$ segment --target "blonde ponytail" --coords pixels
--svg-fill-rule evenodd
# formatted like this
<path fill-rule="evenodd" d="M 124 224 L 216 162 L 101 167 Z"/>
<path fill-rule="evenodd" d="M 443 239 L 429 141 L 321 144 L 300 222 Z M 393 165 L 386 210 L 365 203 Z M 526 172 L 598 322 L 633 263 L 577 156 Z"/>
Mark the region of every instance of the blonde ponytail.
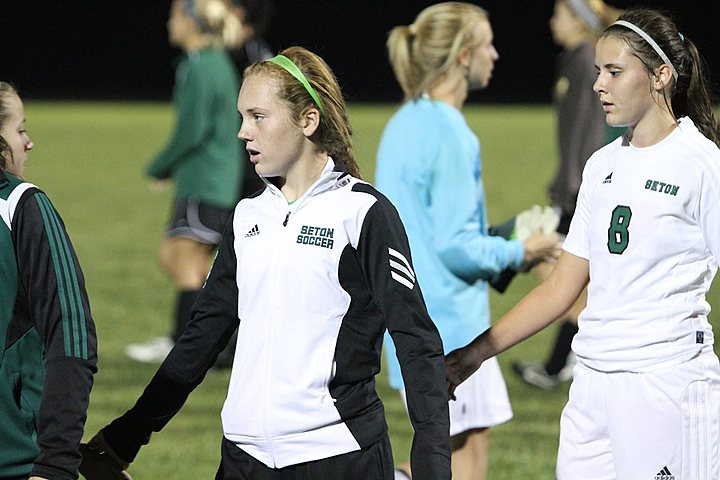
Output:
<path fill-rule="evenodd" d="M 461 49 L 474 47 L 473 27 L 480 21 L 487 21 L 487 12 L 478 6 L 462 2 L 445 2 L 430 6 L 419 14 L 412 25 L 394 27 L 388 37 L 387 46 L 391 65 L 398 81 L 407 99 L 417 98 L 452 67 Z"/>

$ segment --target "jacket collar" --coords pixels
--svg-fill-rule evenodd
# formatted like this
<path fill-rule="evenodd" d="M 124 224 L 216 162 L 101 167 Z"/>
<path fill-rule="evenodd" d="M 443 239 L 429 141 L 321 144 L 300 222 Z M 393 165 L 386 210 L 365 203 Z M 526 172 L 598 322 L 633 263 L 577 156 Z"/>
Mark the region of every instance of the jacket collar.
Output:
<path fill-rule="evenodd" d="M 335 162 L 329 155 L 326 164 L 318 180 L 309 187 L 307 191 L 297 202 L 306 198 L 313 197 L 325 192 L 339 188 L 345 185 L 351 177 L 346 171 L 345 166 L 341 161 Z M 261 177 L 263 181 L 267 184 L 270 191 L 275 195 L 285 199 L 279 188 L 270 182 L 265 177 Z"/>

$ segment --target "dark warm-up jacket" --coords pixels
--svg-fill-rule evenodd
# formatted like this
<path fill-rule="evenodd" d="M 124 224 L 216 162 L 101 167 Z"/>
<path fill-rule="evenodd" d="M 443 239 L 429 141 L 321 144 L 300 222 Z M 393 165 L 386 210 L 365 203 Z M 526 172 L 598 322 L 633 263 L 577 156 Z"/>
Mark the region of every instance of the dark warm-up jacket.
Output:
<path fill-rule="evenodd" d="M 176 116 L 174 132 L 167 144 L 153 159 L 146 169 L 147 174 L 156 179 L 170 178 L 174 181 L 177 197 L 191 198 L 228 210 L 236 204 L 243 172 L 241 160 L 241 145 L 237 138 L 240 122 L 236 106 L 239 87 L 239 82 L 233 65 L 227 53 L 221 48 L 210 47 L 184 55 L 177 68 L 173 99 Z"/>
<path fill-rule="evenodd" d="M 197 386 L 239 323 L 238 341 L 228 394 L 222 413 L 224 437 L 266 465 L 275 469 L 367 448 L 387 435 L 383 406 L 375 390 L 375 375 L 380 371 L 382 338 L 386 327 L 393 337 L 405 378 L 410 415 L 415 431 L 412 458 L 415 479 L 450 479 L 449 422 L 442 342 L 427 312 L 414 275 L 407 238 L 394 206 L 370 185 L 346 174 L 330 158 L 321 178 L 299 199 L 291 205 L 272 183 L 257 196 L 241 200 L 225 232 L 215 263 L 197 302 L 192 322 L 134 407 L 104 430 L 107 440 L 125 460 L 131 460 L 153 431 L 159 431 L 183 404 L 188 394 Z"/>
<path fill-rule="evenodd" d="M 80 459 L 78 446 L 83 434 L 90 391 L 96 369 L 96 335 L 81 270 L 62 221 L 45 194 L 32 185 L 24 182 L 0 170 L 0 337 L 2 344 L 0 351 L 0 478 L 16 478 L 33 474 L 51 479 L 77 479 Z"/>

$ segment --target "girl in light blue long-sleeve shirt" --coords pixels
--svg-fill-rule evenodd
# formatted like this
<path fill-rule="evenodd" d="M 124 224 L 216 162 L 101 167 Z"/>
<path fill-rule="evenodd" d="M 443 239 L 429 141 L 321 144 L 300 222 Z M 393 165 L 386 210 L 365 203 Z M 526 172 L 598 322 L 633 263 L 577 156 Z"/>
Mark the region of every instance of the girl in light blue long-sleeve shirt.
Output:
<path fill-rule="evenodd" d="M 474 5 L 449 1 L 429 7 L 420 13 L 413 25 L 396 27 L 391 33 L 388 42 L 390 57 L 396 76 L 405 93 L 406 101 L 385 127 L 378 152 L 375 182 L 397 207 L 408 234 L 418 282 L 422 287 L 429 313 L 439 329 L 446 352 L 466 343 L 489 327 L 488 281 L 508 267 L 517 269 L 526 262 L 546 255 L 555 246 L 555 235 L 537 235 L 524 243 L 488 236 L 479 140 L 467 124 L 460 110 L 470 89 L 487 87 L 498 54 L 493 45 L 492 31 L 485 11 Z M 457 401 L 450 404 L 451 434 L 453 441 L 453 479 L 484 478 L 487 474 L 487 428 L 511 419 L 512 413 L 499 365 L 486 363 L 476 375 L 476 381 L 467 382 L 456 393 Z M 392 342 L 386 341 L 391 386 L 402 391 L 401 377 Z"/>

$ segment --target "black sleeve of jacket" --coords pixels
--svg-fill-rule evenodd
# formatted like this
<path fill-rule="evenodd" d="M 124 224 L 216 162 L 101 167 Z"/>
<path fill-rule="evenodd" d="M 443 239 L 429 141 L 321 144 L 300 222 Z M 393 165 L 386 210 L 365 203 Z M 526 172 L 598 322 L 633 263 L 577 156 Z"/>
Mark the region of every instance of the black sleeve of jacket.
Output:
<path fill-rule="evenodd" d="M 442 342 L 434 324 L 428 315 L 420 289 L 414 278 L 409 245 L 405 231 L 395 208 L 387 199 L 373 190 L 372 194 L 378 198 L 378 202 L 370 209 L 363 223 L 358 246 L 358 256 L 373 298 L 386 319 L 387 327 L 395 343 L 406 389 L 410 419 L 415 432 L 411 454 L 411 462 L 414 480 L 449 479 L 451 475 L 450 464 L 449 415 Z M 358 185 L 355 189 L 366 188 Z"/>
<path fill-rule="evenodd" d="M 119 456 L 129 462 L 133 461 L 141 446 L 149 442 L 151 433 L 160 431 L 181 408 L 189 395 L 201 382 L 209 369 L 213 366 L 218 355 L 227 344 L 239 322 L 237 312 L 236 255 L 234 249 L 234 236 L 231 217 L 226 229 L 210 274 L 193 308 L 193 317 L 183 334 L 133 407 L 122 416 L 115 420 L 104 429 L 105 438 Z"/>
<path fill-rule="evenodd" d="M 37 429 L 40 454 L 36 459 L 32 474 L 52 479 L 78 479 L 78 466 L 81 458 L 78 448 L 83 434 L 93 377 L 97 369 L 97 339 L 82 271 L 62 220 L 45 194 L 37 189 L 29 189 L 20 199 L 12 223 L 12 231 L 17 260 L 21 293 L 25 300 L 15 307 L 23 309 L 42 339 L 44 347 L 45 365 L 44 382 Z"/>

